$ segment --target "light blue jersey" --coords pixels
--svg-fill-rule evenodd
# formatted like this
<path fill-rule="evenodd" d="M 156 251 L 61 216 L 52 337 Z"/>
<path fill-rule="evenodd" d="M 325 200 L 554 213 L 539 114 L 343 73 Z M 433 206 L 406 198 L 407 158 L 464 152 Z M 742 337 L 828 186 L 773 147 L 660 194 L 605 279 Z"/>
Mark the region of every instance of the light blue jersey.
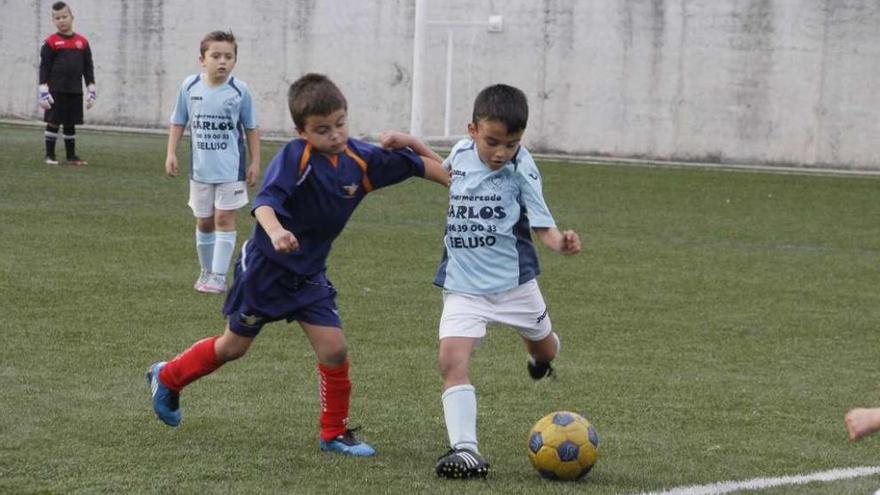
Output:
<path fill-rule="evenodd" d="M 222 84 L 215 86 L 207 85 L 200 73 L 186 78 L 181 86 L 171 118 L 171 124 L 185 126 L 189 123 L 192 150 L 189 177 L 194 181 L 217 184 L 245 180 L 245 168 L 246 154 L 244 129 L 255 129 L 257 125 L 251 96 L 247 84 L 231 76 Z"/>
<path fill-rule="evenodd" d="M 473 140 L 469 138 L 456 143 L 443 165 L 452 172 L 447 218 L 444 255 L 434 280 L 435 284 L 448 290 L 472 294 L 490 294 L 509 290 L 533 279 L 539 274 L 537 254 L 530 238 L 530 228 L 557 227 L 543 198 L 540 174 L 534 161 L 526 149 L 521 146 L 512 160 L 494 172 L 480 160 Z"/>

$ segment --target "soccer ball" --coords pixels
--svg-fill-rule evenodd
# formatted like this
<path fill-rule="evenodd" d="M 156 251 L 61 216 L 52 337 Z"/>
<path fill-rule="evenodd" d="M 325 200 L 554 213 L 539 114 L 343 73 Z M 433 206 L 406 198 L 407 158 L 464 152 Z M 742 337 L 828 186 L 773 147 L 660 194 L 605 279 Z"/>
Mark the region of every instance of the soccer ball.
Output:
<path fill-rule="evenodd" d="M 594 426 L 585 418 L 575 413 L 566 411 L 558 411 L 545 416 L 534 425 L 529 434 L 528 441 L 528 455 L 533 465 L 542 477 L 557 480 L 576 480 L 584 478 L 590 471 L 598 458 L 599 439 Z"/>

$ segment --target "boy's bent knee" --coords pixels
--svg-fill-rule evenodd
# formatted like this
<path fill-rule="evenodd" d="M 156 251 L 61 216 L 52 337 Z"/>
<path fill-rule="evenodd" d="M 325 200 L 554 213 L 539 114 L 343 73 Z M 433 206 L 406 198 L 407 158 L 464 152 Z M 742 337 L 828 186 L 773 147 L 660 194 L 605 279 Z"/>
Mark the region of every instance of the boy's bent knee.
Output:
<path fill-rule="evenodd" d="M 253 339 L 236 335 L 223 334 L 217 341 L 215 349 L 217 357 L 221 361 L 226 362 L 238 359 L 246 354 Z"/>
<path fill-rule="evenodd" d="M 344 364 L 347 360 L 347 348 L 343 346 L 342 348 L 330 350 L 318 353 L 318 359 L 320 363 L 329 366 L 338 366 Z"/>
<path fill-rule="evenodd" d="M 217 349 L 217 356 L 221 361 L 226 362 L 235 360 L 240 358 L 245 355 L 248 349 L 247 347 L 224 347 Z"/>
<path fill-rule="evenodd" d="M 196 220 L 197 227 L 200 232 L 207 233 L 213 233 L 216 229 L 213 217 L 197 217 Z"/>
<path fill-rule="evenodd" d="M 219 230 L 228 231 L 234 231 L 236 227 L 236 211 L 220 210 L 216 210 L 213 219 L 215 227 Z"/>
<path fill-rule="evenodd" d="M 441 376 L 445 383 L 453 383 L 468 382 L 468 361 L 459 359 L 450 359 L 441 355 L 438 361 L 438 365 Z"/>

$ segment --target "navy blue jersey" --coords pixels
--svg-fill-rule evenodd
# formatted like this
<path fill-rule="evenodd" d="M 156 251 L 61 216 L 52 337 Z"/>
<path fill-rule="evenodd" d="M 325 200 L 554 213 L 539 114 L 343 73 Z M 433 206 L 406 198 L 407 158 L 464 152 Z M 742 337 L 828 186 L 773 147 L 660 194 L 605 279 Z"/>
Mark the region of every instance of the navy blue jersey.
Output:
<path fill-rule="evenodd" d="M 39 83 L 48 85 L 51 93 L 62 93 L 83 94 L 83 79 L 87 85 L 95 83 L 94 68 L 90 46 L 88 40 L 80 34 L 63 35 L 59 33 L 55 33 L 46 38 L 41 48 L 41 58 L 39 72 Z"/>
<path fill-rule="evenodd" d="M 297 139 L 286 144 L 270 162 L 262 186 L 254 201 L 252 211 L 261 206 L 271 206 L 284 228 L 294 234 L 299 242 L 299 249 L 290 253 L 279 253 L 274 250 L 271 240 L 258 223 L 251 240 L 264 255 L 292 272 L 303 275 L 311 275 L 324 270 L 332 243 L 341 232 L 357 206 L 369 191 L 400 182 L 412 176 L 424 177 L 424 164 L 421 158 L 410 149 L 388 150 L 354 139 L 348 139 L 345 153 L 329 156 L 315 151 L 305 140 Z"/>

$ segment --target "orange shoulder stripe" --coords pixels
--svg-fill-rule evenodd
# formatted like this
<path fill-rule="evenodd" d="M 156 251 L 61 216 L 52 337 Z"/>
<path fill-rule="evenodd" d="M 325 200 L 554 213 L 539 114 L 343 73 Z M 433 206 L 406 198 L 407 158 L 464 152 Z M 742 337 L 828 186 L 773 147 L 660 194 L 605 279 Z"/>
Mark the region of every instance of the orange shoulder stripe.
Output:
<path fill-rule="evenodd" d="M 301 156 L 299 164 L 299 175 L 301 176 L 306 168 L 310 159 L 312 145 L 307 142 Z"/>
<path fill-rule="evenodd" d="M 364 189 L 367 193 L 371 192 L 373 188 L 372 184 L 368 177 L 367 172 L 368 167 L 366 162 L 362 158 L 346 147 L 345 149 L 345 153 L 356 162 L 361 169 L 363 174 L 362 182 Z"/>

